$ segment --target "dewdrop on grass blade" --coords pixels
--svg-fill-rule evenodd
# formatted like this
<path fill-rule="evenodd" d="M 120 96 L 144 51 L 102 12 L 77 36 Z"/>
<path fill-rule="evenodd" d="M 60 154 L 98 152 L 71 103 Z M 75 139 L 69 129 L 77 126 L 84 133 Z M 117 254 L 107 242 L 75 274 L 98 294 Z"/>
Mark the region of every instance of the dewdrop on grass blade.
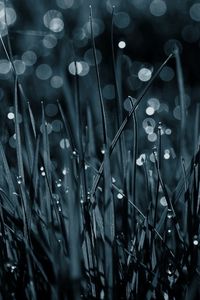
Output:
<path fill-rule="evenodd" d="M 193 238 L 193 245 L 196 246 L 199 244 L 198 236 L 196 234 Z"/>

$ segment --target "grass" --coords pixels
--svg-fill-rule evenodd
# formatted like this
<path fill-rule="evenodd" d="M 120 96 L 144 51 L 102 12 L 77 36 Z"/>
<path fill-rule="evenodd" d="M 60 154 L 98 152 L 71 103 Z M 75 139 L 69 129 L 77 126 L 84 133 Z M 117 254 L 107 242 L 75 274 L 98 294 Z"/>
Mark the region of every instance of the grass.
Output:
<path fill-rule="evenodd" d="M 108 133 L 106 111 L 101 90 L 101 83 L 97 60 L 91 13 L 90 20 L 92 43 L 101 115 L 102 136 L 100 138 L 94 129 L 91 107 L 87 105 L 87 116 L 85 124 L 82 117 L 82 108 L 80 82 L 79 75 L 75 76 L 75 96 L 76 109 L 74 118 L 76 122 L 70 123 L 62 101 L 57 101 L 60 118 L 64 125 L 63 136 L 69 140 L 69 147 L 66 143 L 63 151 L 57 153 L 56 158 L 59 168 L 55 170 L 52 157 L 51 138 L 48 133 L 44 102 L 41 103 L 41 132 L 36 123 L 31 104 L 28 100 L 13 66 L 13 82 L 16 143 L 15 165 L 4 144 L 0 143 L 0 167 L 1 173 L 0 196 L 0 283 L 1 287 L 0 291 L 2 299 L 71 299 L 180 299 L 193 300 L 199 292 L 198 282 L 199 274 L 199 201 L 200 193 L 199 180 L 200 173 L 198 139 L 198 121 L 196 121 L 196 138 L 195 153 L 189 165 L 185 163 L 186 155 L 185 142 L 186 118 L 184 108 L 184 89 L 182 68 L 178 51 L 169 55 L 153 75 L 135 101 L 129 96 L 132 109 L 124 118 L 121 106 L 119 82 L 112 37 L 112 46 L 113 72 L 117 102 L 116 111 L 118 128 L 111 139 Z M 140 171 L 136 163 L 139 142 L 138 133 L 137 110 L 145 95 L 154 84 L 161 71 L 175 57 L 178 87 L 180 95 L 182 116 L 180 142 L 181 146 L 179 164 L 177 174 L 181 174 L 175 190 L 171 191 L 165 182 L 163 174 L 161 123 L 158 127 L 158 141 L 153 150 L 155 162 L 153 169 L 147 156 Z M 125 129 L 128 124 L 133 127 L 132 147 L 127 146 Z M 12 64 L 12 55 L 1 38 L 6 54 Z M 167 203 L 165 207 L 161 206 L 159 200 L 162 194 Z M 96 147 L 100 140 L 102 144 L 102 154 Z M 24 122 L 20 123 L 18 115 L 20 111 Z M 61 182 L 60 178 L 62 167 L 64 171 Z M 198 108 L 196 120 L 200 119 Z M 138 187 L 142 180 L 142 190 Z M 139 203 L 142 195 L 143 204 Z"/>

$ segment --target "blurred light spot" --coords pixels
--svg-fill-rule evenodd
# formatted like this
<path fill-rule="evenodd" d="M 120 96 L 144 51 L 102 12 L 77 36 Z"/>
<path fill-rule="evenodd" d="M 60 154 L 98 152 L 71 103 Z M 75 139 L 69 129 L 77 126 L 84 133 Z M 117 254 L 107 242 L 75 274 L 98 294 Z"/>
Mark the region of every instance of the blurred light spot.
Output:
<path fill-rule="evenodd" d="M 103 94 L 104 98 L 110 100 L 115 98 L 115 89 L 114 85 L 110 84 L 106 85 L 103 89 Z"/>
<path fill-rule="evenodd" d="M 50 49 L 54 48 L 57 44 L 57 39 L 53 34 L 49 34 L 44 37 L 42 43 L 43 41 L 43 45 L 47 48 Z"/>
<path fill-rule="evenodd" d="M 6 59 L 1 59 L 0 62 L 0 74 L 8 74 L 11 69 L 11 67 L 12 67 L 10 62 Z"/>
<path fill-rule="evenodd" d="M 45 80 L 49 79 L 52 75 L 52 70 L 50 66 L 46 64 L 43 64 L 39 65 L 36 69 L 36 75 L 39 79 L 44 80 Z"/>
<path fill-rule="evenodd" d="M 118 44 L 118 46 L 120 49 L 124 49 L 126 47 L 126 43 L 124 41 L 120 41 Z"/>
<path fill-rule="evenodd" d="M 150 116 L 154 114 L 155 112 L 154 108 L 150 106 L 146 108 L 146 114 Z"/>
<path fill-rule="evenodd" d="M 50 31 L 51 29 L 52 31 L 58 33 L 56 32 L 60 32 L 62 31 L 64 27 L 64 23 L 62 19 L 58 18 L 53 18 L 50 22 L 49 27 Z"/>
<path fill-rule="evenodd" d="M 11 120 L 15 118 L 15 117 L 14 113 L 10 112 L 9 112 L 7 116 L 9 120 L 10 119 Z"/>
<path fill-rule="evenodd" d="M 130 75 L 127 79 L 127 82 L 128 86 L 132 91 L 136 91 L 137 90 L 141 87 L 142 83 L 137 76 L 133 75 L 131 77 Z"/>
<path fill-rule="evenodd" d="M 165 103 L 161 103 L 160 105 L 160 109 L 159 107 L 158 112 L 160 112 L 164 111 L 169 112 L 169 106 Z"/>
<path fill-rule="evenodd" d="M 88 74 L 89 70 L 89 66 L 88 63 L 84 62 L 85 61 L 81 61 L 79 62 L 71 62 L 69 66 L 69 71 L 72 75 L 76 75 L 76 73 L 80 76 L 84 76 Z"/>
<path fill-rule="evenodd" d="M 89 49 L 85 52 L 84 57 L 84 59 L 89 65 L 94 66 L 95 64 L 94 56 L 93 51 L 93 49 Z M 100 51 L 101 50 L 96 49 L 96 52 L 97 64 L 100 64 L 102 60 L 102 55 Z"/>
<path fill-rule="evenodd" d="M 160 105 L 160 101 L 156 98 L 150 98 L 147 102 L 150 107 L 154 108 L 155 111 L 159 109 Z"/>
<path fill-rule="evenodd" d="M 159 75 L 162 80 L 167 82 L 171 81 L 174 77 L 175 73 L 174 75 L 174 71 L 171 67 L 165 66 L 160 73 L 160 75 Z"/>
<path fill-rule="evenodd" d="M 166 3 L 164 1 L 160 0 L 153 0 L 151 3 L 149 8 L 152 15 L 158 17 L 162 16 L 166 13 L 167 9 Z"/>
<path fill-rule="evenodd" d="M 6 16 L 7 24 L 10 25 L 14 24 L 17 18 L 17 16 L 15 10 L 11 7 L 7 7 L 6 10 Z"/>
<path fill-rule="evenodd" d="M 46 115 L 51 117 L 55 116 L 58 112 L 58 109 L 57 105 L 49 103 L 49 104 L 46 105 L 45 110 Z"/>
<path fill-rule="evenodd" d="M 150 161 L 154 163 L 155 163 L 155 157 L 153 153 L 151 153 L 149 159 L 150 157 Z"/>
<path fill-rule="evenodd" d="M 92 24 L 94 37 L 99 36 L 102 32 L 103 34 L 103 32 L 105 28 L 104 24 L 101 19 L 92 18 Z M 91 38 L 91 25 L 89 20 L 83 27 L 83 28 L 85 32 L 85 34 L 87 38 Z"/>
<path fill-rule="evenodd" d="M 181 113 L 180 106 L 179 105 L 175 107 L 173 111 L 173 113 L 174 117 L 178 120 L 181 120 Z"/>
<path fill-rule="evenodd" d="M 151 118 L 148 118 L 144 119 L 142 124 L 144 129 L 146 130 L 147 127 L 150 126 L 154 128 L 155 128 L 156 124 L 155 120 Z"/>
<path fill-rule="evenodd" d="M 51 125 L 52 125 L 52 130 L 55 132 L 60 132 L 62 130 L 63 126 L 63 125 L 62 121 L 58 120 L 54 120 Z"/>
<path fill-rule="evenodd" d="M 129 98 L 126 98 L 123 105 L 125 110 L 129 112 L 130 111 L 132 110 L 132 106 L 133 107 L 131 102 Z M 137 101 L 135 100 L 137 99 L 133 98 L 134 103 Z"/>
<path fill-rule="evenodd" d="M 22 56 L 22 60 L 24 61 L 25 65 L 30 66 L 34 65 L 35 64 L 37 60 L 37 56 L 35 52 L 30 50 L 29 50 L 25 52 L 24 52 Z"/>
<path fill-rule="evenodd" d="M 78 76 L 82 71 L 82 66 L 80 62 L 74 62 L 74 61 L 70 63 L 68 68 L 70 73 L 73 75 L 76 75 L 77 72 Z"/>
<path fill-rule="evenodd" d="M 69 140 L 67 139 L 62 139 L 60 142 L 60 147 L 63 149 L 69 148 L 70 146 Z"/>
<path fill-rule="evenodd" d="M 193 25 L 188 25 L 184 27 L 182 31 L 182 36 L 185 41 L 189 43 L 192 43 L 197 42 L 200 36 L 200 31 L 198 27 Z"/>
<path fill-rule="evenodd" d="M 61 76 L 58 76 L 56 75 L 52 77 L 50 82 L 52 87 L 55 88 L 61 88 L 63 84 L 63 80 Z"/>
<path fill-rule="evenodd" d="M 189 108 L 188 107 L 190 106 L 191 100 L 190 96 L 187 94 L 185 94 L 184 97 L 184 101 L 185 107 Z M 175 97 L 175 104 L 178 105 L 180 104 L 180 99 L 179 95 Z"/>
<path fill-rule="evenodd" d="M 171 135 L 172 131 L 170 128 L 167 128 L 165 131 L 166 136 L 167 135 Z"/>
<path fill-rule="evenodd" d="M 106 8 L 109 13 L 112 13 L 113 9 L 113 6 L 117 7 L 118 6 L 119 6 L 121 0 L 107 0 L 106 3 Z"/>
<path fill-rule="evenodd" d="M 56 2 L 58 6 L 59 7 L 63 9 L 67 9 L 72 7 L 74 3 L 74 0 L 56 0 Z"/>
<path fill-rule="evenodd" d="M 86 34 L 83 28 L 76 28 L 73 32 L 73 38 L 76 40 L 84 40 L 86 38 Z"/>
<path fill-rule="evenodd" d="M 119 12 L 115 14 L 114 19 L 114 23 L 118 28 L 123 29 L 129 26 L 130 22 L 130 18 L 128 14 L 124 12 Z"/>
<path fill-rule="evenodd" d="M 146 133 L 148 134 L 152 134 L 154 130 L 154 127 L 150 126 L 147 126 L 145 129 Z"/>
<path fill-rule="evenodd" d="M 5 25 L 6 27 L 6 21 L 8 26 L 14 24 L 17 18 L 17 16 L 15 10 L 11 7 L 6 7 L 6 10 L 3 2 L 0 2 L 0 19 L 1 27 L 2 29 Z"/>
<path fill-rule="evenodd" d="M 162 198 L 161 196 L 160 203 L 162 206 L 167 206 L 167 202 L 165 197 L 163 196 Z"/>
<path fill-rule="evenodd" d="M 189 14 L 190 12 L 190 17 L 195 21 L 199 22 L 200 20 L 200 3 L 195 3 L 190 7 Z"/>
<path fill-rule="evenodd" d="M 47 133 L 48 134 L 50 134 L 52 132 L 52 128 L 51 124 L 47 123 L 46 127 L 45 125 Z M 41 125 L 40 128 L 40 132 L 43 133 L 43 125 Z"/>
<path fill-rule="evenodd" d="M 172 53 L 177 46 L 178 48 L 180 53 L 182 52 L 182 48 L 183 48 L 181 43 L 179 43 L 181 42 L 175 39 L 171 39 L 167 41 L 164 46 L 164 50 L 166 55 L 168 55 Z"/>
<path fill-rule="evenodd" d="M 148 136 L 148 140 L 151 142 L 155 142 L 157 139 L 157 134 L 155 133 L 150 134 Z"/>
<path fill-rule="evenodd" d="M 62 19 L 62 13 L 56 10 L 50 10 L 46 12 L 43 18 L 44 25 L 49 29 L 53 31 L 54 32 L 58 32 L 62 31 L 64 27 L 64 23 Z"/>
<path fill-rule="evenodd" d="M 148 6 L 148 2 L 150 1 L 142 0 L 136 0 L 132 1 L 134 0 L 129 0 L 131 3 L 132 4 L 138 9 L 141 10 L 146 10 Z"/>
<path fill-rule="evenodd" d="M 15 70 L 17 74 L 18 75 L 22 75 L 25 71 L 26 67 L 24 62 L 21 60 L 16 60 L 13 62 L 15 69 Z"/>
<path fill-rule="evenodd" d="M 145 82 L 150 80 L 152 75 L 152 71 L 150 69 L 146 68 L 141 68 L 138 73 L 138 77 L 140 80 Z"/>

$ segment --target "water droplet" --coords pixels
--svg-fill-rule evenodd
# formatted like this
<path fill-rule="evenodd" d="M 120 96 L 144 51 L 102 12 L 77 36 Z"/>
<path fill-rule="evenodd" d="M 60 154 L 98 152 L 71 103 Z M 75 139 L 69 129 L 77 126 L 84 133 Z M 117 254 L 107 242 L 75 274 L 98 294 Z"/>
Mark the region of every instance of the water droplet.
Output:
<path fill-rule="evenodd" d="M 173 213 L 171 209 L 168 209 L 167 218 L 170 219 L 173 217 Z"/>
<path fill-rule="evenodd" d="M 196 246 L 199 244 L 198 237 L 196 234 L 193 239 L 193 244 Z"/>
<path fill-rule="evenodd" d="M 56 185 L 57 187 L 61 187 L 62 185 L 62 180 L 60 178 L 57 182 L 56 180 Z"/>
<path fill-rule="evenodd" d="M 167 206 L 167 202 L 165 197 L 163 196 L 162 198 L 161 196 L 160 203 L 162 206 Z"/>
<path fill-rule="evenodd" d="M 123 191 L 121 189 L 120 191 L 117 195 L 117 198 L 121 200 L 121 198 L 122 200 L 124 196 L 123 195 Z"/>
<path fill-rule="evenodd" d="M 17 176 L 17 182 L 18 184 L 22 184 L 22 177 L 21 176 Z"/>

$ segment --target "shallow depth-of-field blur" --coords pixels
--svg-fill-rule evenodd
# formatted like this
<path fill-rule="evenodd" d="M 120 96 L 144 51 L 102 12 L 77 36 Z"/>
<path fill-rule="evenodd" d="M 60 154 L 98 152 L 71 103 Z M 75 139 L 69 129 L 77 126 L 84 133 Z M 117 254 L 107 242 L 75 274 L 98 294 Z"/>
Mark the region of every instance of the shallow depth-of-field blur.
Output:
<path fill-rule="evenodd" d="M 14 1 L 0 0 L 0 211 L 0 299 L 63 299 L 67 300 L 92 299 L 121 299 L 195 300 L 200 298 L 199 214 L 200 204 L 200 154 L 199 150 L 200 116 L 200 2 L 181 0 L 170 1 L 158 0 L 22 0 Z"/>

